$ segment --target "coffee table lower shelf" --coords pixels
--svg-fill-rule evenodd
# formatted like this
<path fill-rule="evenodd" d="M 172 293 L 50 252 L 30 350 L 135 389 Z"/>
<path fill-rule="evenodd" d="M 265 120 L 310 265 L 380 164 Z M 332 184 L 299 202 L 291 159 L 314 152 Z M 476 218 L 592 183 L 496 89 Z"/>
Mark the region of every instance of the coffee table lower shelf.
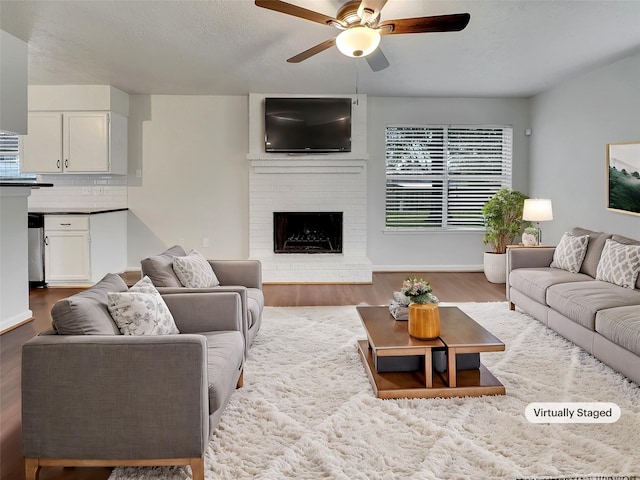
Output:
<path fill-rule="evenodd" d="M 432 388 L 425 388 L 424 372 L 420 371 L 410 372 L 390 372 L 380 373 L 375 370 L 372 353 L 367 340 L 358 340 L 359 352 L 376 397 L 383 399 L 408 398 L 461 397 L 467 396 L 505 395 L 505 388 L 489 370 L 481 364 L 480 369 L 457 371 L 457 386 L 452 388 L 446 384 L 446 371 L 442 376 L 434 372 Z"/>

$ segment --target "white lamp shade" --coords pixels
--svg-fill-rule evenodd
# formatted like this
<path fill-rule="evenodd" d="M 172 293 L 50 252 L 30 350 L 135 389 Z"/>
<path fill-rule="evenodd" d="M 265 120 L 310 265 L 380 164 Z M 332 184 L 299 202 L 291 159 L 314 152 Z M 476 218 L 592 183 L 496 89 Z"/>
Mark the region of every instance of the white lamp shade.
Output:
<path fill-rule="evenodd" d="M 553 220 L 552 203 L 550 199 L 524 199 L 523 220 L 530 221 L 536 221 L 536 222 Z"/>
<path fill-rule="evenodd" d="M 374 51 L 379 45 L 381 38 L 378 31 L 364 26 L 355 26 L 341 32 L 336 39 L 336 44 L 341 53 L 350 57 L 363 57 L 368 55 Z"/>

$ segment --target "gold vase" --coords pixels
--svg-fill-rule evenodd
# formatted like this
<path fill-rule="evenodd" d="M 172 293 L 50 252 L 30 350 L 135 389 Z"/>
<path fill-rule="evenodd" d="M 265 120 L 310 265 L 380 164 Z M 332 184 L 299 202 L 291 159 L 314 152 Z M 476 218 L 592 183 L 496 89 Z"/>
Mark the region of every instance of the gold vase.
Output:
<path fill-rule="evenodd" d="M 416 338 L 425 340 L 438 338 L 440 331 L 440 320 L 438 307 L 435 303 L 422 304 L 412 303 L 409 305 L 408 320 L 408 331 L 410 335 Z"/>

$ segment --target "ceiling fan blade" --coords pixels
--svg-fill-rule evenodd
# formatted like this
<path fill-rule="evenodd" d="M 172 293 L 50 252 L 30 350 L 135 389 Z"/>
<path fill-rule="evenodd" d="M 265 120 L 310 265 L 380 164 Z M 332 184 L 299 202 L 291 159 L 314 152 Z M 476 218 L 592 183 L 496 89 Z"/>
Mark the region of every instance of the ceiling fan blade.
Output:
<path fill-rule="evenodd" d="M 331 38 L 297 55 L 286 60 L 291 63 L 298 63 L 303 61 L 314 55 L 319 53 L 335 45 L 336 40 L 335 38 Z"/>
<path fill-rule="evenodd" d="M 362 20 L 361 24 L 366 25 L 364 24 L 372 25 L 379 18 L 381 10 L 387 2 L 387 0 L 362 0 L 359 7 L 357 12 L 359 16 Z"/>
<path fill-rule="evenodd" d="M 255 5 L 264 8 L 308 20 L 326 25 L 341 24 L 338 20 L 332 17 L 310 10 L 279 0 L 255 0 Z"/>
<path fill-rule="evenodd" d="M 376 72 L 384 69 L 390 66 L 389 62 L 379 46 L 374 52 L 365 57 L 372 71 Z"/>
<path fill-rule="evenodd" d="M 386 21 L 379 24 L 380 34 L 398 34 L 413 33 L 438 32 L 459 31 L 465 28 L 469 22 L 470 18 L 470 14 L 464 13 L 462 14 L 454 14 L 438 16 L 422 17 L 393 20 Z"/>

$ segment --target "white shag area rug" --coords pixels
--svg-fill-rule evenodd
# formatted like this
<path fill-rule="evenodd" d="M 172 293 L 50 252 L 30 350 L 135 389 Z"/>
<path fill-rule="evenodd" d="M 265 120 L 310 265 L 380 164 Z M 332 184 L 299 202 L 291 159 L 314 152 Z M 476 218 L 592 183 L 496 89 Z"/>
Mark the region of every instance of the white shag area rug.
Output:
<path fill-rule="evenodd" d="M 527 315 L 509 310 L 506 303 L 463 303 L 457 305 L 507 344 L 505 353 L 482 353 L 482 361 L 506 387 L 507 395 L 475 398 L 376 400 L 357 353 L 356 340 L 366 338 L 355 307 L 266 307 L 262 327 L 253 345 L 245 367 L 244 387 L 235 392 L 206 451 L 206 479 L 479 479 L 566 477 L 594 475 L 640 475 L 640 388 Z M 621 408 L 621 419 L 615 424 L 532 424 L 525 419 L 525 407 L 531 402 L 614 402 Z M 163 468 L 116 468 L 109 480 L 181 480 L 190 478 L 190 467 Z"/>

